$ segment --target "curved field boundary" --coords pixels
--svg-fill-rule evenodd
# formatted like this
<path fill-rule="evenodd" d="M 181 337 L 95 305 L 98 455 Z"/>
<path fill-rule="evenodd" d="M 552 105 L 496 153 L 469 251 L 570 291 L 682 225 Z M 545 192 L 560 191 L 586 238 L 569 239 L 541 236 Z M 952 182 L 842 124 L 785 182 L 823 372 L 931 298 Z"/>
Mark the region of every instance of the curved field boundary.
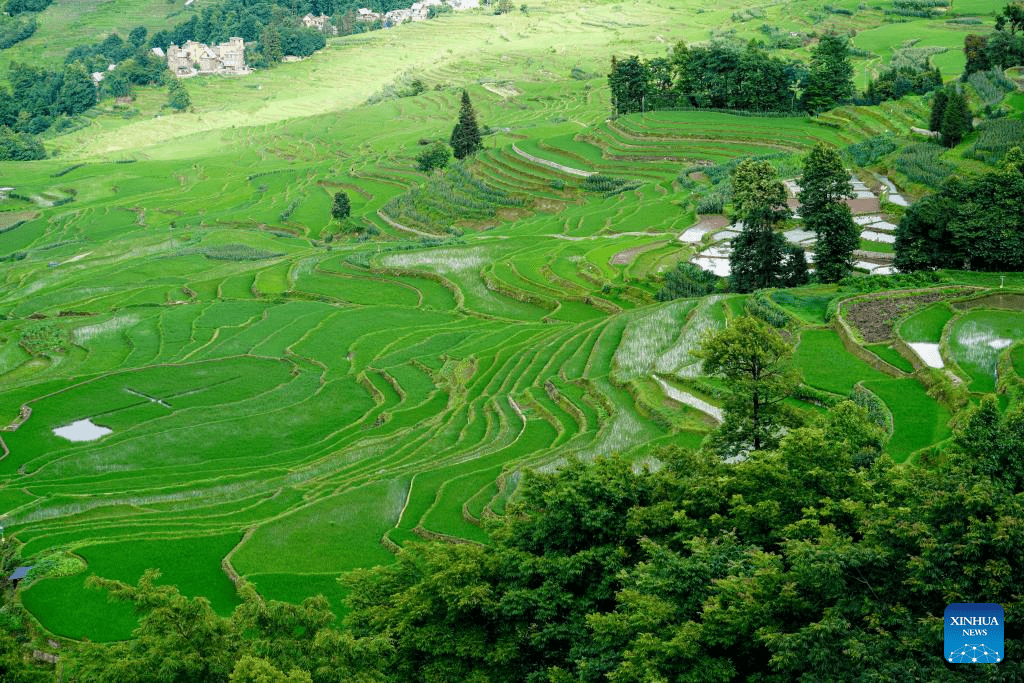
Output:
<path fill-rule="evenodd" d="M 385 214 L 382 210 L 378 210 L 377 215 L 390 226 L 402 231 L 414 234 L 419 236 L 433 239 L 437 239 L 441 235 L 434 233 L 430 233 L 418 230 L 401 224 L 395 221 Z"/>
<path fill-rule="evenodd" d="M 594 172 L 587 171 L 566 166 L 553 161 L 543 159 L 522 151 L 514 143 L 511 148 L 519 155 L 528 160 L 560 171 L 572 175 L 583 177 L 588 177 L 596 174 Z"/>

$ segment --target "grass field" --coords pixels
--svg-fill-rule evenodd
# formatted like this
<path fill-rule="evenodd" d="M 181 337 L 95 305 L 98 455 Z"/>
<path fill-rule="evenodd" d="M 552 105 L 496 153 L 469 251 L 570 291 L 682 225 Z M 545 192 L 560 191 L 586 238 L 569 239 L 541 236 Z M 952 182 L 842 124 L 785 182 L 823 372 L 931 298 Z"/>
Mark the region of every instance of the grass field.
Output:
<path fill-rule="evenodd" d="M 664 0 L 629 3 L 541 3 L 522 13 L 463 12 L 388 30 L 337 39 L 311 58 L 238 78 L 190 78 L 193 111 L 168 115 L 164 90 L 141 88 L 127 112 L 102 104 L 77 131 L 45 139 L 52 158 L 27 164 L 0 163 L 0 185 L 17 191 L 0 201 L 0 422 L 8 455 L 0 460 L 0 521 L 28 561 L 55 550 L 73 552 L 88 563 L 83 574 L 37 580 L 19 593 L 26 608 L 54 635 L 100 641 L 128 637 L 137 622 L 130 609 L 82 586 L 89 573 L 134 582 L 147 567 L 226 614 L 237 601 L 224 561 L 267 597 L 295 601 L 321 593 L 343 612 L 342 571 L 391 561 L 390 546 L 437 535 L 487 543 L 480 519 L 514 502 L 523 468 L 556 466 L 566 455 L 647 458 L 652 444 L 699 445 L 713 425 L 707 415 L 667 397 L 657 377 L 679 390 L 704 381 L 695 352 L 704 337 L 748 310 L 749 297 L 731 294 L 657 303 L 662 274 L 701 248 L 679 242 L 709 181 L 680 179 L 681 170 L 763 153 L 793 172 L 802 153 L 821 141 L 842 147 L 887 132 L 900 139 L 928 113 L 921 98 L 787 118 L 690 111 L 650 112 L 609 119 L 608 64 L 612 55 L 664 56 L 670 44 L 703 42 L 725 25 L 742 41 L 762 36 L 755 23 L 731 21 L 746 5 L 734 2 L 693 12 Z M 891 379 L 846 350 L 828 322 L 836 300 L 850 294 L 833 286 L 813 285 L 769 295 L 791 318 L 796 364 L 808 385 L 845 397 L 861 381 L 888 405 L 895 427 L 888 449 L 897 460 L 947 437 L 949 417 L 914 378 Z M 0 74 L 12 58 L 56 65 L 68 47 L 143 23 L 154 31 L 192 16 L 181 1 L 55 0 L 32 39 L 0 55 Z M 909 34 L 920 29 L 922 45 L 958 46 L 969 27 L 932 20 L 888 24 L 881 10 L 843 1 L 851 15 L 831 15 L 813 31 L 841 22 L 873 56 L 856 62 L 860 79 L 885 65 Z M 447 140 L 465 87 L 488 133 L 483 150 L 456 172 L 432 179 L 414 168 L 422 141 Z M 1019 340 L 1024 335 L 1010 310 L 966 312 L 951 325 L 950 349 L 978 391 L 991 390 L 995 355 L 968 342 L 972 333 Z M 899 329 L 905 339 L 937 342 L 953 311 L 937 303 L 910 317 Z M 632 188 L 607 197 L 544 161 L 630 180 Z M 329 217 L 331 195 L 342 189 L 351 197 L 353 224 L 370 229 L 366 238 L 339 233 Z M 809 31 L 810 3 L 794 0 L 765 8 L 787 30 Z M 421 95 L 363 104 L 401 75 L 424 80 Z M 52 431 L 86 419 L 111 431 L 95 441 L 69 441 Z M 998 288 L 997 274 L 956 274 L 959 281 Z M 907 372 L 913 369 L 887 345 L 869 350 Z M 947 79 L 955 75 L 958 51 L 937 55 Z M 1012 355 L 1018 373 L 1024 364 L 1018 345 Z M 807 59 L 805 47 L 782 55 Z"/>

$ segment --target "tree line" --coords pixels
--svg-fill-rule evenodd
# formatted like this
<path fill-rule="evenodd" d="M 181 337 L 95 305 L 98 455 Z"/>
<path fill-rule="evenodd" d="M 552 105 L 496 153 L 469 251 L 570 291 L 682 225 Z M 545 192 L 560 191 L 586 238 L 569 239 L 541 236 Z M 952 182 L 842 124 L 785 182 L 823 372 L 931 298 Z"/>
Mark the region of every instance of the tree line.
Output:
<path fill-rule="evenodd" d="M 706 46 L 689 46 L 679 42 L 667 58 L 642 59 L 636 56 L 620 59 L 613 57 L 608 78 L 614 113 L 621 114 L 671 108 L 705 108 L 766 112 L 825 111 L 850 98 L 853 94 L 852 67 L 846 38 L 833 34 L 824 34 L 812 49 L 810 65 L 772 56 L 759 41 L 751 41 L 744 46 L 718 41 Z"/>
<path fill-rule="evenodd" d="M 973 73 L 994 68 L 1004 69 L 1008 67 L 1024 64 L 1024 5 L 1017 3 L 1009 3 L 996 17 L 993 31 L 987 35 L 969 34 L 964 38 L 964 50 L 966 61 L 963 76 L 964 81 Z"/>
<path fill-rule="evenodd" d="M 908 208 L 900 222 L 896 233 L 894 265 L 902 272 L 943 268 L 982 271 L 1024 271 L 1024 183 L 1024 152 L 1016 146 L 1006 156 L 998 169 L 972 177 L 952 176 L 942 187 L 939 192 L 926 196 Z"/>
<path fill-rule="evenodd" d="M 88 584 L 136 607 L 141 622 L 132 641 L 108 644 L 79 644 L 62 651 L 62 680 L 128 683 L 201 680 L 216 683 L 424 682 L 593 683 L 780 681 L 1016 680 L 1024 675 L 1024 649 L 1018 632 L 1024 606 L 1017 598 L 1024 579 L 1024 525 L 1024 407 L 1015 395 L 1004 412 L 992 394 L 959 415 L 952 439 L 928 450 L 917 464 L 899 467 L 885 454 L 885 419 L 864 391 L 836 401 L 825 413 L 809 417 L 795 413 L 784 403 L 799 380 L 791 364 L 792 346 L 769 326 L 756 318 L 737 318 L 725 329 L 707 338 L 699 351 L 705 371 L 726 379 L 725 422 L 698 452 L 666 445 L 649 451 L 660 467 L 638 467 L 621 456 L 586 462 L 570 457 L 555 473 L 527 472 L 503 519 L 488 521 L 490 544 L 409 543 L 389 565 L 344 575 L 349 611 L 339 626 L 322 596 L 294 605 L 262 599 L 244 580 L 239 588 L 241 603 L 229 618 L 216 615 L 205 598 L 186 598 L 148 572 L 135 585 L 93 577 Z M 942 658 L 943 610 L 951 602 L 1002 603 L 1007 619 L 1006 655 L 1000 664 L 957 669 Z M 12 636 L 0 633 L 0 662 L 11 679 L 28 683 L 46 679 L 24 661 Z"/>

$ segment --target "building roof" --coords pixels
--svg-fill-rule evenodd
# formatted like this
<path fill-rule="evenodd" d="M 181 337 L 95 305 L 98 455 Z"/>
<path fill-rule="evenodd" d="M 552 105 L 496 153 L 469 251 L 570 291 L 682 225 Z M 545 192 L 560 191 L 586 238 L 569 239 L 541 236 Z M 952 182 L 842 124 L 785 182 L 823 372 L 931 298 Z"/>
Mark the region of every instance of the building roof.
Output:
<path fill-rule="evenodd" d="M 13 573 L 9 576 L 9 580 L 13 581 L 23 579 L 33 567 L 31 566 L 23 566 L 15 569 Z"/>

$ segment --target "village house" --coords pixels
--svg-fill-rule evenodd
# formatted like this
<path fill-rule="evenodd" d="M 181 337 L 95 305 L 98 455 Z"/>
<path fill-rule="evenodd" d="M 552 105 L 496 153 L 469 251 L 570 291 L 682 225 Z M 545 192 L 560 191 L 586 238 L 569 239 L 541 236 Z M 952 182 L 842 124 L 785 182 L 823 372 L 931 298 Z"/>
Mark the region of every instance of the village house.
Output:
<path fill-rule="evenodd" d="M 199 74 L 247 74 L 251 72 L 245 63 L 243 38 L 231 37 L 228 42 L 210 46 L 190 40 L 181 47 L 171 44 L 166 51 L 168 68 L 178 77 L 187 77 Z"/>
<path fill-rule="evenodd" d="M 331 25 L 330 19 L 327 15 L 323 14 L 319 16 L 315 16 L 310 13 L 303 17 L 302 21 L 305 27 L 310 28 L 314 28 L 324 33 L 328 33 L 332 35 L 337 35 L 337 28 Z"/>
<path fill-rule="evenodd" d="M 367 8 L 359 8 L 357 11 L 357 19 L 361 21 L 371 22 L 375 21 L 382 20 L 382 15 Z"/>

